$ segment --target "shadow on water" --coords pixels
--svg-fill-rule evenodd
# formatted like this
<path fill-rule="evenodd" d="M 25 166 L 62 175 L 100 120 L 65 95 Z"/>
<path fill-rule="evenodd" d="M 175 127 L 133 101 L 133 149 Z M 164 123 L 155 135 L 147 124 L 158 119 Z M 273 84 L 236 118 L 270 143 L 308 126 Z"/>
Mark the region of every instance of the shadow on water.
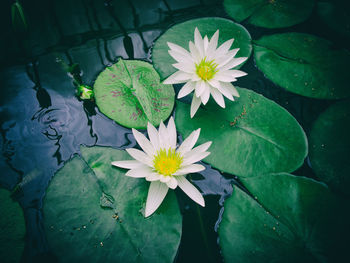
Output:
<path fill-rule="evenodd" d="M 82 0 L 78 1 L 58 0 L 53 1 L 38 0 L 22 2 L 28 24 L 28 31 L 20 32 L 12 29 L 9 13 L 11 1 L 4 1 L 0 12 L 4 20 L 5 30 L 3 36 L 10 41 L 1 44 L 0 77 L 2 92 L 0 99 L 0 128 L 2 153 L 0 157 L 0 167 L 2 171 L 0 178 L 0 185 L 8 189 L 14 189 L 14 195 L 24 209 L 27 225 L 27 239 L 23 262 L 50 262 L 54 259 L 49 250 L 43 229 L 41 209 L 46 187 L 54 173 L 74 154 L 79 152 L 79 145 L 95 145 L 110 146 L 121 149 L 136 146 L 131 130 L 120 126 L 99 112 L 92 100 L 80 100 L 76 93 L 77 86 L 84 84 L 92 87 L 96 77 L 105 67 L 114 63 L 121 57 L 125 59 L 139 59 L 151 61 L 150 50 L 155 39 L 171 25 L 196 17 L 213 16 L 227 17 L 222 7 L 222 1 L 208 0 L 153 0 L 149 1 L 133 0 Z M 199 208 L 180 191 L 176 191 L 183 216 L 183 233 L 176 262 L 222 262 L 217 240 L 217 230 L 223 210 L 223 202 L 232 192 L 235 186 L 242 187 L 238 179 L 221 173 L 206 165 L 206 170 L 192 177 L 193 182 L 199 187 L 205 196 L 207 205 L 205 209 Z M 251 57 L 242 69 L 250 74 L 237 82 L 238 86 L 250 88 L 277 102 L 288 110 L 301 123 L 307 133 L 318 114 L 331 103 L 318 101 L 291 94 L 277 87 L 265 78 L 255 67 L 254 61 Z M 314 30 L 317 26 L 308 22 L 287 30 L 307 32 Z M 246 25 L 255 40 L 269 31 Z M 313 175 L 307 163 L 295 173 Z"/>

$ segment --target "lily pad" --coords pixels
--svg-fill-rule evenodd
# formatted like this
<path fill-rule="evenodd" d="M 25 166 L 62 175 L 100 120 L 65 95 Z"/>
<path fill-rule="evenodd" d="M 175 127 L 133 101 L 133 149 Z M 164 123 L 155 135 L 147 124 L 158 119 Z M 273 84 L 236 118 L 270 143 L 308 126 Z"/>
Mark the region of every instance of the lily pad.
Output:
<path fill-rule="evenodd" d="M 144 218 L 144 208 L 148 191 L 149 183 L 143 179 L 136 179 L 125 176 L 126 171 L 112 166 L 110 161 L 131 159 L 125 151 L 116 150 L 111 148 L 95 146 L 91 148 L 81 147 L 82 157 L 76 156 L 66 163 L 64 167 L 55 174 L 47 190 L 43 205 L 44 223 L 48 241 L 52 250 L 59 258 L 59 262 L 173 262 L 180 242 L 182 225 L 182 219 L 174 192 L 169 192 L 162 204 L 155 214 L 148 218 Z"/>
<path fill-rule="evenodd" d="M 348 195 L 350 194 L 350 164 L 349 160 L 350 152 L 350 101 L 343 101 L 333 105 L 323 112 L 315 122 L 311 131 L 310 138 L 310 161 L 313 169 L 318 177 L 334 189 Z"/>
<path fill-rule="evenodd" d="M 176 125 L 180 133 L 186 138 L 192 131 L 201 127 L 201 134 L 198 141 L 199 144 L 209 141 L 213 141 L 209 150 L 211 154 L 203 160 L 221 171 L 244 177 L 254 176 L 258 173 L 285 172 L 290 172 L 295 170 L 301 166 L 307 154 L 307 140 L 304 131 L 295 119 L 283 108 L 274 102 L 252 91 L 242 88 L 236 87 L 240 95 L 235 102 L 228 102 L 225 109 L 223 109 L 213 103 L 203 108 L 200 108 L 193 119 L 190 119 L 190 105 L 178 101 L 176 109 Z"/>
<path fill-rule="evenodd" d="M 235 23 L 230 20 L 222 18 L 213 17 L 211 18 L 202 18 L 190 20 L 176 25 L 170 28 L 157 39 L 152 50 L 152 59 L 154 67 L 160 75 L 161 80 L 163 80 L 178 70 L 171 65 L 177 62 L 168 53 L 169 49 L 167 42 L 175 43 L 189 51 L 189 41 L 194 41 L 194 33 L 196 26 L 204 38 L 205 34 L 210 39 L 219 28 L 219 35 L 218 46 L 228 40 L 234 38 L 234 41 L 231 49 L 240 48 L 236 56 L 237 57 L 250 57 L 252 49 L 251 41 L 251 37 L 249 33 L 242 25 Z M 237 68 L 241 67 L 244 64 L 240 64 Z"/>
<path fill-rule="evenodd" d="M 349 239 L 349 232 L 348 223 L 349 215 L 344 202 L 336 198 L 325 185 L 308 178 L 294 176 L 289 174 L 281 173 L 245 178 L 241 181 L 253 197 L 237 188 L 234 189 L 232 196 L 225 201 L 223 217 L 219 229 L 220 244 L 225 262 L 288 262 L 348 262 L 347 248 Z"/>
<path fill-rule="evenodd" d="M 131 128 L 145 128 L 149 122 L 156 126 L 169 117 L 174 106 L 174 98 L 175 94 L 172 85 L 161 84 L 158 74 L 150 64 L 146 62 L 134 60 L 124 60 L 120 59 L 117 63 L 107 68 L 99 74 L 94 85 L 94 92 L 97 106 L 101 112 L 121 125 Z"/>
<path fill-rule="evenodd" d="M 349 1 L 339 0 L 322 0 L 317 2 L 317 12 L 323 22 L 329 27 L 340 34 L 349 38 L 350 36 L 350 6 Z"/>
<path fill-rule="evenodd" d="M 224 7 L 227 13 L 234 19 L 239 22 L 246 20 L 249 23 L 258 26 L 268 28 L 279 28 L 288 27 L 302 22 L 309 17 L 313 9 L 315 1 L 313 0 L 224 0 Z"/>
<path fill-rule="evenodd" d="M 10 196 L 10 192 L 4 189 L 0 189 L 0 211 L 1 215 L 0 220 L 0 254 L 1 262 L 5 263 L 9 263 L 20 262 L 21 256 L 24 249 L 25 243 L 25 234 L 26 230 L 24 217 L 22 209 L 18 203 L 13 201 Z"/>
<path fill-rule="evenodd" d="M 254 54 L 257 66 L 271 81 L 291 92 L 308 97 L 324 99 L 337 99 L 350 96 L 350 90 L 348 86 L 350 79 L 348 72 L 350 65 L 350 55 L 349 51 L 342 49 L 335 49 L 329 41 L 312 35 L 300 33 L 285 33 L 266 36 L 254 42 Z"/>

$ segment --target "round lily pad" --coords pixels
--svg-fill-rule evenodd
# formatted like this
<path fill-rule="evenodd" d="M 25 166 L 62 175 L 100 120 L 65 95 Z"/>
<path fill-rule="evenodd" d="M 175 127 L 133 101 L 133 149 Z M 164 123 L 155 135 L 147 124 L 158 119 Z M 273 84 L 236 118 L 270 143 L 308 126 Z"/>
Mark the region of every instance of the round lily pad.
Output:
<path fill-rule="evenodd" d="M 253 176 L 259 173 L 282 172 L 290 172 L 295 170 L 302 165 L 307 153 L 307 140 L 304 131 L 295 119 L 283 108 L 274 102 L 252 91 L 242 88 L 236 87 L 240 95 L 235 102 L 228 102 L 225 109 L 223 109 L 213 103 L 199 109 L 194 118 L 190 119 L 190 105 L 180 102 L 177 103 L 176 112 L 176 126 L 183 137 L 187 137 L 193 130 L 201 128 L 201 133 L 198 142 L 199 144 L 209 141 L 213 142 L 209 150 L 211 154 L 203 160 L 221 171 L 244 177 L 247 176 Z"/>
<path fill-rule="evenodd" d="M 315 122 L 311 131 L 310 138 L 310 161 L 313 169 L 318 177 L 334 189 L 348 195 L 350 194 L 350 164 L 349 160 L 350 152 L 350 101 L 343 101 L 333 105 L 323 112 Z"/>
<path fill-rule="evenodd" d="M 350 96 L 350 90 L 348 86 L 350 79 L 348 72 L 350 65 L 350 52 L 344 49 L 337 49 L 332 46 L 332 43 L 326 40 L 312 35 L 300 33 L 284 33 L 265 36 L 254 42 L 254 54 L 257 66 L 271 81 L 291 92 L 308 97 L 324 99 L 337 99 Z"/>
<path fill-rule="evenodd" d="M 81 148 L 82 157 L 76 156 L 66 163 L 64 167 L 55 174 L 47 190 L 43 206 L 44 223 L 48 241 L 52 251 L 56 254 L 60 262 L 173 262 L 180 242 L 182 225 L 182 219 L 174 191 L 169 192 L 159 209 L 149 218 L 144 218 L 144 209 L 148 191 L 149 183 L 143 179 L 129 177 L 125 176 L 126 170 L 120 169 L 111 165 L 111 161 L 131 159 L 126 152 L 106 147 L 95 147 L 89 148 L 85 147 Z"/>
<path fill-rule="evenodd" d="M 177 62 L 168 54 L 169 48 L 166 42 L 170 42 L 178 45 L 189 51 L 189 43 L 190 41 L 194 42 L 194 33 L 196 26 L 203 37 L 207 35 L 209 40 L 218 29 L 219 31 L 219 36 L 218 45 L 222 44 L 226 41 L 233 38 L 234 40 L 231 49 L 238 48 L 240 49 L 235 57 L 249 57 L 252 51 L 251 38 L 250 34 L 242 25 L 235 23 L 230 20 L 222 18 L 213 17 L 211 18 L 202 18 L 190 20 L 171 27 L 157 39 L 152 50 L 152 59 L 154 67 L 160 75 L 161 80 L 165 79 L 178 70 L 171 65 Z M 241 67 L 244 64 L 240 64 L 237 68 Z"/>
<path fill-rule="evenodd" d="M 325 185 L 308 178 L 294 176 L 289 174 L 281 173 L 245 178 L 241 181 L 252 195 L 252 197 L 238 188 L 234 189 L 232 196 L 225 201 L 223 217 L 219 229 L 219 240 L 225 262 L 240 262 L 244 263 L 259 262 L 308 262 L 347 262 L 347 247 L 349 243 L 349 230 L 348 226 L 349 214 L 345 202 L 335 198 Z"/>
<path fill-rule="evenodd" d="M 227 13 L 234 19 L 239 22 L 246 20 L 249 23 L 258 26 L 268 28 L 279 28 L 288 27 L 302 22 L 309 17 L 313 9 L 315 1 L 313 0 L 224 0 L 224 7 Z"/>
<path fill-rule="evenodd" d="M 174 98 L 175 94 L 172 85 L 161 84 L 158 73 L 154 69 L 151 64 L 142 61 L 132 60 L 124 60 L 120 59 L 117 63 L 107 68 L 99 74 L 94 85 L 94 91 L 96 103 L 100 111 L 123 126 L 131 128 L 145 128 L 149 122 L 156 126 L 169 117 L 172 111 L 174 104 Z"/>
<path fill-rule="evenodd" d="M 13 201 L 10 196 L 10 192 L 4 189 L 0 189 L 0 211 L 1 215 L 0 220 L 0 254 L 1 262 L 6 263 L 11 263 L 20 262 L 20 261 L 25 244 L 25 235 L 26 229 L 24 217 L 22 209 L 18 203 Z"/>

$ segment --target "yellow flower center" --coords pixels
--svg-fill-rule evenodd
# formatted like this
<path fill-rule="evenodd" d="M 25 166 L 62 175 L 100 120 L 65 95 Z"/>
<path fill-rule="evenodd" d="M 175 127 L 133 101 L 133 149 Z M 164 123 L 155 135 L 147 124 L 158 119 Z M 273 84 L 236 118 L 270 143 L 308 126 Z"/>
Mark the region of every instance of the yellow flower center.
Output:
<path fill-rule="evenodd" d="M 206 56 L 205 58 L 201 60 L 199 64 L 196 64 L 196 72 L 199 77 L 203 80 L 206 81 L 212 79 L 217 71 L 216 68 L 218 66 L 215 62 L 214 64 L 214 60 L 208 61 L 206 61 Z"/>
<path fill-rule="evenodd" d="M 171 149 L 165 150 L 167 149 L 160 149 L 157 153 L 153 160 L 154 168 L 158 173 L 166 176 L 170 176 L 177 171 L 180 167 L 182 162 L 182 158 L 179 153 L 176 153 L 175 149 Z"/>

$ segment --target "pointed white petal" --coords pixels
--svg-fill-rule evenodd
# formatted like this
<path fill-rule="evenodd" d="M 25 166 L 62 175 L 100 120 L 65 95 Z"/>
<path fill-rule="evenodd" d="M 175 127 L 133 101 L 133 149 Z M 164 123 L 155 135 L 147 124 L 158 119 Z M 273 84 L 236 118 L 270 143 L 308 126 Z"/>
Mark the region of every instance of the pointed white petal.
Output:
<path fill-rule="evenodd" d="M 183 161 L 182 165 L 186 166 L 197 162 L 207 157 L 210 153 L 211 152 L 198 152 L 200 153 L 196 153 L 189 156 L 185 158 L 184 156 Z"/>
<path fill-rule="evenodd" d="M 167 42 L 167 46 L 168 45 L 170 49 L 174 51 L 182 54 L 186 56 L 190 55 L 188 51 L 182 47 L 176 44 L 169 42 Z"/>
<path fill-rule="evenodd" d="M 192 76 L 193 75 L 188 73 L 180 71 L 178 71 L 176 72 L 168 77 L 168 78 L 163 81 L 163 84 L 173 84 L 186 82 L 186 81 L 191 79 Z"/>
<path fill-rule="evenodd" d="M 195 144 L 197 141 L 199 137 L 200 133 L 200 128 L 191 133 L 183 142 L 178 149 L 177 152 L 181 154 L 182 156 L 192 149 Z"/>
<path fill-rule="evenodd" d="M 159 135 L 158 132 L 154 126 L 149 122 L 148 121 L 147 128 L 148 136 L 149 136 L 151 144 L 152 144 L 156 152 L 157 151 L 160 149 L 159 139 Z"/>
<path fill-rule="evenodd" d="M 204 54 L 207 52 L 207 50 L 209 42 L 207 35 L 203 38 L 203 39 Z"/>
<path fill-rule="evenodd" d="M 247 57 L 240 57 L 238 58 L 234 58 L 227 62 L 225 65 L 223 64 L 220 65 L 221 67 L 218 66 L 217 68 L 224 71 L 227 70 L 228 70 L 237 66 L 241 64 L 249 58 Z"/>
<path fill-rule="evenodd" d="M 169 55 L 174 58 L 177 62 L 186 63 L 194 63 L 192 56 L 191 56 L 189 52 L 187 55 L 182 54 L 173 50 L 168 50 Z"/>
<path fill-rule="evenodd" d="M 202 95 L 206 88 L 208 88 L 205 82 L 206 81 L 201 80 L 197 82 L 196 81 L 195 93 L 196 97 L 200 97 Z"/>
<path fill-rule="evenodd" d="M 162 121 L 161 122 L 159 126 L 159 138 L 160 148 L 163 148 L 168 149 L 170 146 L 169 141 L 169 137 L 167 129 Z"/>
<path fill-rule="evenodd" d="M 225 71 L 220 71 L 216 73 L 215 78 L 217 80 L 224 82 L 231 82 L 235 80 L 236 80 L 237 77 L 239 77 L 247 75 L 248 74 L 244 72 L 239 70 L 227 70 Z"/>
<path fill-rule="evenodd" d="M 177 181 L 174 177 L 170 177 L 172 178 L 166 183 L 169 188 L 174 189 L 176 188 L 178 184 L 177 185 Z"/>
<path fill-rule="evenodd" d="M 127 160 L 123 161 L 113 161 L 111 164 L 118 167 L 126 169 L 133 169 L 138 168 L 144 166 L 144 164 L 136 160 Z"/>
<path fill-rule="evenodd" d="M 196 187 L 195 189 L 195 187 L 183 176 L 178 176 L 177 178 L 178 186 L 193 200 L 200 205 L 204 207 L 205 206 L 205 202 L 203 197 Z"/>
<path fill-rule="evenodd" d="M 224 99 L 221 93 L 215 88 L 211 88 L 210 91 L 210 92 L 214 99 L 217 103 L 217 104 L 223 108 L 225 108 L 225 104 Z"/>
<path fill-rule="evenodd" d="M 147 165 L 151 167 L 152 167 L 152 161 L 150 157 L 148 155 L 141 151 L 137 149 L 131 148 L 126 149 L 126 150 L 129 154 L 131 156 L 138 161 Z"/>
<path fill-rule="evenodd" d="M 184 159 L 186 158 L 190 158 L 194 155 L 207 151 L 210 146 L 211 146 L 212 142 L 210 141 L 207 142 L 198 146 L 194 148 L 190 151 L 188 152 L 184 155 Z"/>
<path fill-rule="evenodd" d="M 168 176 L 160 175 L 160 180 L 159 178 L 160 182 L 165 183 L 169 182 L 170 181 L 172 177 Z"/>
<path fill-rule="evenodd" d="M 207 49 L 207 56 L 208 60 L 212 60 L 212 59 L 214 56 L 218 41 L 219 35 L 219 30 L 217 30 L 214 34 L 209 42 Z"/>
<path fill-rule="evenodd" d="M 191 118 L 193 118 L 193 117 L 197 111 L 201 103 L 201 99 L 196 97 L 194 94 L 191 105 L 190 114 Z"/>
<path fill-rule="evenodd" d="M 218 65 L 218 68 L 224 65 L 230 61 L 235 56 L 239 50 L 239 48 L 235 49 L 234 49 L 220 56 L 216 56 L 215 63 L 219 64 Z"/>
<path fill-rule="evenodd" d="M 169 140 L 169 146 L 174 149 L 176 149 L 177 137 L 177 135 L 175 123 L 173 118 L 172 116 L 169 120 L 167 128 L 168 132 Z"/>
<path fill-rule="evenodd" d="M 156 181 L 160 180 L 160 175 L 157 173 L 153 172 L 152 174 L 148 175 L 145 179 L 148 181 Z"/>
<path fill-rule="evenodd" d="M 229 50 L 234 40 L 235 39 L 231 39 L 226 41 L 220 46 L 219 46 L 215 53 L 215 57 L 220 57 L 226 54 Z"/>
<path fill-rule="evenodd" d="M 225 87 L 227 86 L 221 84 L 226 82 L 220 82 L 215 80 L 211 83 L 210 84 L 216 88 L 217 88 L 219 92 L 221 92 L 224 96 L 228 98 L 229 100 L 234 101 L 234 99 L 232 95 L 230 90 Z"/>
<path fill-rule="evenodd" d="M 193 42 L 191 41 L 189 42 L 189 46 L 190 52 L 191 54 L 194 59 L 194 61 L 195 63 L 199 63 L 201 61 L 202 57 L 200 52 Z"/>
<path fill-rule="evenodd" d="M 203 105 L 204 105 L 208 102 L 210 95 L 210 88 L 209 88 L 205 89 L 205 90 L 201 96 L 201 100 Z"/>
<path fill-rule="evenodd" d="M 195 28 L 194 39 L 194 43 L 197 48 L 197 49 L 202 57 L 203 57 L 204 51 L 203 47 L 204 49 L 203 41 L 202 37 L 197 27 Z"/>
<path fill-rule="evenodd" d="M 149 140 L 141 133 L 135 129 L 133 128 L 132 127 L 132 131 L 135 138 L 138 144 L 139 144 L 143 151 L 147 153 L 147 155 L 151 156 L 155 154 L 155 150 L 153 146 Z"/>
<path fill-rule="evenodd" d="M 152 174 L 152 170 L 151 168 L 147 166 L 143 166 L 143 167 L 132 169 L 128 171 L 125 175 L 131 177 L 138 178 L 142 178 L 150 176 Z"/>
<path fill-rule="evenodd" d="M 192 74 L 195 73 L 195 65 L 194 63 L 190 64 L 180 63 L 176 63 L 171 65 L 181 71 Z"/>
<path fill-rule="evenodd" d="M 232 95 L 236 97 L 240 97 L 240 96 L 237 90 L 231 83 L 227 82 L 221 82 L 221 86 L 228 90 Z"/>
<path fill-rule="evenodd" d="M 181 168 L 173 174 L 176 175 L 186 175 L 186 174 L 199 172 L 205 170 L 205 167 L 203 165 L 197 164 L 190 164 L 192 165 L 185 166 Z"/>
<path fill-rule="evenodd" d="M 186 96 L 190 93 L 195 89 L 195 82 L 190 81 L 186 83 L 180 90 L 178 94 L 178 99 L 179 99 Z"/>
<path fill-rule="evenodd" d="M 168 190 L 168 186 L 165 184 L 158 181 L 154 181 L 152 182 L 151 182 L 147 197 L 145 213 L 145 217 L 147 217 L 154 213 L 156 210 L 160 205 L 164 199 L 166 195 Z"/>

